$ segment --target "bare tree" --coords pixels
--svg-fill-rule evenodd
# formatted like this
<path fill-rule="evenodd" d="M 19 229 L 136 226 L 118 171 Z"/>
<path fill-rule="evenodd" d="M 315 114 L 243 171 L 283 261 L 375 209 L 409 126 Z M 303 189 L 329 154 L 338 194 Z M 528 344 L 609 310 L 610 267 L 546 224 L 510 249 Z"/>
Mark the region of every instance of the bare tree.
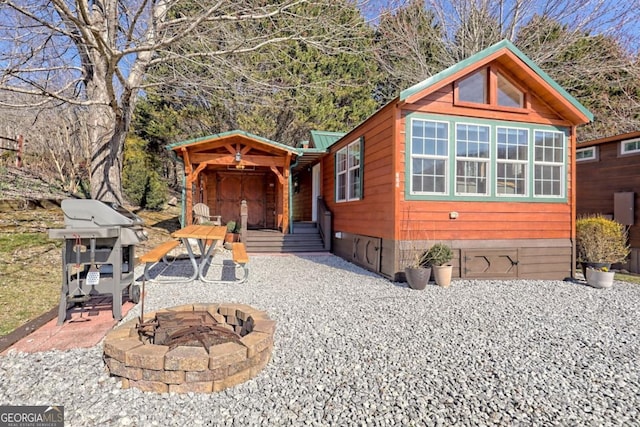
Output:
<path fill-rule="evenodd" d="M 206 85 L 204 77 L 233 73 L 241 78 L 243 71 L 234 69 L 233 57 L 258 51 L 263 47 L 293 40 L 327 50 L 340 46 L 341 37 L 352 23 L 332 19 L 336 6 L 353 7 L 352 2 L 329 0 L 281 0 L 277 1 L 247 0 L 225 1 L 129 0 L 4 0 L 0 2 L 0 46 L 0 89 L 43 97 L 86 108 L 86 127 L 91 143 L 91 196 L 97 199 L 122 202 L 121 179 L 124 141 L 129 128 L 139 92 L 154 84 L 185 84 L 184 75 L 200 77 L 185 83 L 193 85 Z M 162 81 L 147 79 L 151 68 L 162 69 Z M 322 35 L 309 37 L 307 30 L 311 25 L 332 30 L 312 33 Z M 5 106 L 33 108 L 37 106 L 5 102 Z M 214 86 L 210 78 L 207 85 Z"/>
<path fill-rule="evenodd" d="M 392 98 L 398 91 L 432 75 L 503 39 L 509 39 L 562 86 L 594 112 L 597 121 L 582 130 L 581 136 L 586 139 L 632 130 L 640 125 L 639 101 L 640 97 L 640 70 L 637 57 L 640 34 L 636 25 L 640 20 L 640 0 L 621 1 L 587 0 L 576 2 L 564 0 L 406 0 L 404 5 L 389 12 L 380 20 L 379 33 L 384 36 L 378 44 L 377 58 L 381 67 L 393 77 L 385 82 L 393 88 L 386 88 L 387 99 Z"/>

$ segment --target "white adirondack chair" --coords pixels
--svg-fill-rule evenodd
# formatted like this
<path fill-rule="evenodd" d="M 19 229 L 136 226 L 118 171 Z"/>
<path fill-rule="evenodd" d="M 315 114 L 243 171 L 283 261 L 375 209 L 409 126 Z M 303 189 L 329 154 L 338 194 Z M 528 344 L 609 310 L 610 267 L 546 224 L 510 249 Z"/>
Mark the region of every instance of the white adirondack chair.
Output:
<path fill-rule="evenodd" d="M 202 224 L 206 222 L 210 222 L 214 225 L 222 225 L 221 219 L 221 215 L 210 215 L 209 206 L 203 203 L 198 203 L 193 206 L 193 224 Z"/>

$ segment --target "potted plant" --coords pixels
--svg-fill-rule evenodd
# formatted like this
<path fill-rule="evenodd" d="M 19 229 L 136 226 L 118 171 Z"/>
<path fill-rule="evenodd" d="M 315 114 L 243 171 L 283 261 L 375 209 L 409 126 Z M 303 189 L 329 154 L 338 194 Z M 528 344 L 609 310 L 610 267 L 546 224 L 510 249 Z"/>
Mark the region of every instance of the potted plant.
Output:
<path fill-rule="evenodd" d="M 615 273 L 611 271 L 606 267 L 595 268 L 591 267 L 586 267 L 586 280 L 589 285 L 593 287 L 602 289 L 612 287 Z"/>
<path fill-rule="evenodd" d="M 423 290 L 429 281 L 431 274 L 431 269 L 426 260 L 426 256 L 427 252 L 423 250 L 415 248 L 405 250 L 404 255 L 405 275 L 407 283 L 411 289 L 419 290 Z"/>
<path fill-rule="evenodd" d="M 622 224 L 599 215 L 588 215 L 578 219 L 576 223 L 576 243 L 577 259 L 581 264 L 583 273 L 588 284 L 597 287 L 607 287 L 606 285 L 596 283 L 596 278 L 606 277 L 612 281 L 614 273 L 610 271 L 611 265 L 615 263 L 624 262 L 630 251 L 627 242 L 627 230 Z"/>
<path fill-rule="evenodd" d="M 226 224 L 227 231 L 226 232 L 225 239 L 225 243 L 232 243 L 236 241 L 237 241 L 237 222 L 235 221 L 228 221 Z"/>
<path fill-rule="evenodd" d="M 430 264 L 431 266 L 435 282 L 440 286 L 445 287 L 449 287 L 452 275 L 452 265 L 449 263 L 453 257 L 453 252 L 450 246 L 443 243 L 435 243 L 428 251 L 425 258 L 426 262 Z"/>

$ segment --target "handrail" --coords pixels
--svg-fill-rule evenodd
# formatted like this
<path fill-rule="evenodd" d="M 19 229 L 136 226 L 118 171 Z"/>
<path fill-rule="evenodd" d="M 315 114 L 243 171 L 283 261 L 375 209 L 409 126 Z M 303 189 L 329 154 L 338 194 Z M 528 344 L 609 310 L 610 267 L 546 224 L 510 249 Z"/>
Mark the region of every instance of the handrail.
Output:
<path fill-rule="evenodd" d="M 247 231 L 248 209 L 246 200 L 242 200 L 240 207 L 240 242 L 246 242 Z"/>
<path fill-rule="evenodd" d="M 324 249 L 329 251 L 331 247 L 332 227 L 332 214 L 326 205 L 323 198 L 318 196 L 317 213 L 317 219 L 318 229 L 323 241 L 324 245 Z"/>

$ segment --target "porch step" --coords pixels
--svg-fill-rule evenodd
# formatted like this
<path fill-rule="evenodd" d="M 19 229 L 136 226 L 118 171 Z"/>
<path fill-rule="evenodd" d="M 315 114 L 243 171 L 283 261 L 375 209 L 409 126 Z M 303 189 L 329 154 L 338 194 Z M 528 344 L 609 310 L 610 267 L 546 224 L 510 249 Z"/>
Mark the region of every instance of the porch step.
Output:
<path fill-rule="evenodd" d="M 284 253 L 307 252 L 326 252 L 324 248 L 324 244 L 318 231 L 314 224 L 307 224 L 299 225 L 297 222 L 294 226 L 294 234 L 283 234 L 278 231 L 270 230 L 247 230 L 245 245 L 248 252 L 273 252 Z"/>

